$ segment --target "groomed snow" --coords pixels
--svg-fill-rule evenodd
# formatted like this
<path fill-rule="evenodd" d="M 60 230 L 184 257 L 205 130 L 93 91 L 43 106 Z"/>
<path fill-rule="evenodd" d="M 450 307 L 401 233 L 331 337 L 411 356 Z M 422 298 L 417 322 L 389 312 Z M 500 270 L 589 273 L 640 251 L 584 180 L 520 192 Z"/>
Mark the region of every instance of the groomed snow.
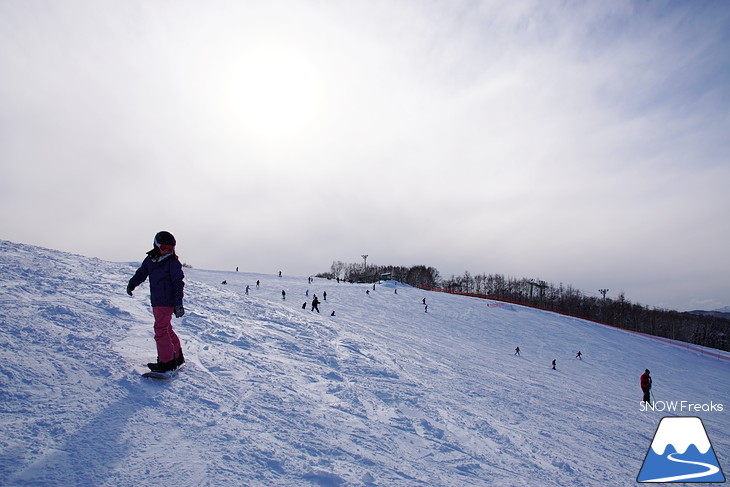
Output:
<path fill-rule="evenodd" d="M 626 486 L 634 483 L 661 417 L 674 415 L 701 416 L 721 466 L 730 464 L 730 361 L 619 330 L 543 311 L 466 297 L 427 292 L 390 282 L 375 285 L 351 284 L 301 277 L 266 275 L 186 269 L 186 315 L 173 324 L 183 343 L 188 364 L 169 383 L 139 377 L 144 363 L 155 358 L 148 288 L 140 285 L 133 298 L 125 295 L 125 285 L 139 263 L 114 263 L 0 240 L 0 484 L 4 486 L 430 486 Z M 653 371 L 655 400 L 722 405 L 724 411 L 641 411 L 639 377 L 646 367 Z M 322 301 L 320 314 L 301 307 L 315 292 Z"/>

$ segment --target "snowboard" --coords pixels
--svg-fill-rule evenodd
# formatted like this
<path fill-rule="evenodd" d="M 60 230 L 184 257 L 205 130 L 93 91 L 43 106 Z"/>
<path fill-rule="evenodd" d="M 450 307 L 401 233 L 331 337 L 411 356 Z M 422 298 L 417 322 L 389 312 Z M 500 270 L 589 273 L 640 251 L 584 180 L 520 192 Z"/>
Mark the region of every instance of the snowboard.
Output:
<path fill-rule="evenodd" d="M 177 373 L 180 369 L 184 367 L 184 364 L 180 365 L 180 366 L 173 370 L 165 372 L 157 372 L 149 371 L 141 374 L 142 377 L 158 379 L 163 380 L 168 380 L 173 378 Z"/>

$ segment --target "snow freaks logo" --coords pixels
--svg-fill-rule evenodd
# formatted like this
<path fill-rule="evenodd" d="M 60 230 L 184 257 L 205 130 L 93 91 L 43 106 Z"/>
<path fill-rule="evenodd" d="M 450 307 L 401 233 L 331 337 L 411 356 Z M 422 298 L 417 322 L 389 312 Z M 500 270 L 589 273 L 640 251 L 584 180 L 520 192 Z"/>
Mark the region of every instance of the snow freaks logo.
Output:
<path fill-rule="evenodd" d="M 725 482 L 725 478 L 717 459 L 701 419 L 697 417 L 663 417 L 659 424 L 637 479 L 639 483 L 699 482 L 716 483 Z"/>
<path fill-rule="evenodd" d="M 656 401 L 652 403 L 642 401 L 640 404 L 640 411 L 645 412 L 649 411 L 653 412 L 655 411 L 671 413 L 687 413 L 710 412 L 721 412 L 725 409 L 722 403 L 715 403 L 713 402 L 701 404 L 682 400 L 683 401 Z"/>

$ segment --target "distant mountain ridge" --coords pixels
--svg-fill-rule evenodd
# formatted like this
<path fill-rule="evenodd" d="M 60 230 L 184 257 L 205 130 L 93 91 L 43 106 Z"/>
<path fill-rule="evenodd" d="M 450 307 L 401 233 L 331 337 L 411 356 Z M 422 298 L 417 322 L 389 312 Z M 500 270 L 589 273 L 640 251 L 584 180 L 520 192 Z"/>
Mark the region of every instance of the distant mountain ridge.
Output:
<path fill-rule="evenodd" d="M 696 310 L 688 311 L 688 313 L 696 315 L 706 316 L 710 316 L 730 320 L 730 306 L 725 306 L 727 307 L 720 308 L 716 310 L 709 311 L 703 310 Z"/>

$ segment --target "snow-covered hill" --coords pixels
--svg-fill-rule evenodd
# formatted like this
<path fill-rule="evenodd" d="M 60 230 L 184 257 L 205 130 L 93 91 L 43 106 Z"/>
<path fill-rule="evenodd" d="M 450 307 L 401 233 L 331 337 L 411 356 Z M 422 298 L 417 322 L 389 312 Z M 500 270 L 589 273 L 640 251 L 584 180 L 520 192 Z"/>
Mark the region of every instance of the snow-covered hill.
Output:
<path fill-rule="evenodd" d="M 622 486 L 634 483 L 660 418 L 671 414 L 701 416 L 721 465 L 730 465 L 730 364 L 725 353 L 714 357 L 615 329 L 538 310 L 472 298 L 427 292 L 390 282 L 374 286 L 295 277 L 186 269 L 186 316 L 173 321 L 189 362 L 174 380 L 166 382 L 140 378 L 144 363 L 155 358 L 151 313 L 145 284 L 131 298 L 123 291 L 137 264 L 114 263 L 3 241 L 0 250 L 0 484 L 4 486 L 424 486 Z M 655 400 L 724 405 L 724 411 L 641 411 L 638 379 L 646 367 L 653 371 Z M 301 307 L 315 293 L 322 299 L 321 315 Z M 584 360 L 573 358 L 580 349 Z"/>

